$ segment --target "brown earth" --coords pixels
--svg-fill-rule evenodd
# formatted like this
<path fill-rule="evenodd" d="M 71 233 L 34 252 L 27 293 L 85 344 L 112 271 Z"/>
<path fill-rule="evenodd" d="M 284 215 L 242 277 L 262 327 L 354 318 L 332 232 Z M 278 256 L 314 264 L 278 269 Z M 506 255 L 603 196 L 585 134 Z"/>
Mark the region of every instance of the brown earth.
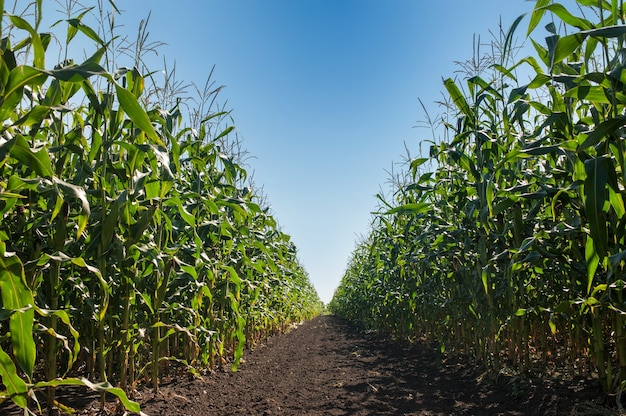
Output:
<path fill-rule="evenodd" d="M 334 316 L 320 316 L 283 335 L 275 336 L 246 354 L 237 372 L 217 371 L 198 380 L 184 376 L 162 383 L 160 391 L 156 396 L 149 387 L 138 391 L 135 397 L 147 415 L 379 415 L 581 415 L 604 414 L 594 402 L 601 394 L 594 380 L 571 379 L 564 381 L 541 379 L 529 376 L 512 376 L 486 377 L 481 368 L 450 357 L 439 359 L 434 350 L 423 343 L 400 345 L 370 334 L 365 334 Z M 97 411 L 97 401 L 91 401 L 80 414 L 112 414 L 106 411 Z"/>

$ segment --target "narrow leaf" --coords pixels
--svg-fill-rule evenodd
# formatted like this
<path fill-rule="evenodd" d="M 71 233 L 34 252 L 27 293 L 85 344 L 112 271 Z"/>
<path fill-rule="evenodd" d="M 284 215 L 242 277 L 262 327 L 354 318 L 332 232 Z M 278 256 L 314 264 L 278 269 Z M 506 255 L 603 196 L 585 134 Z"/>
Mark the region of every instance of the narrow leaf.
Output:
<path fill-rule="evenodd" d="M 589 36 L 605 38 L 614 38 L 622 36 L 626 33 L 626 25 L 616 25 L 612 26 L 608 26 L 587 30 L 580 32 Z"/>
<path fill-rule="evenodd" d="M 452 79 L 448 78 L 444 82 L 445 87 L 457 108 L 467 117 L 472 118 L 472 113 L 470 107 L 456 84 Z"/>
<path fill-rule="evenodd" d="M 53 172 L 51 163 L 47 149 L 42 148 L 37 151 L 33 151 L 28 142 L 23 136 L 19 135 L 14 138 L 14 144 L 10 149 L 10 155 L 23 164 L 31 168 L 39 177 L 50 178 L 53 176 Z"/>
<path fill-rule="evenodd" d="M 593 240 L 590 236 L 587 236 L 587 239 L 585 247 L 585 254 L 587 270 L 587 294 L 591 293 L 591 289 L 596 271 L 599 264 L 599 258 L 596 252 L 595 247 Z"/>
<path fill-rule="evenodd" d="M 4 309 L 19 311 L 11 315 L 9 322 L 9 326 L 14 357 L 20 367 L 28 377 L 32 377 L 36 353 L 36 348 L 33 335 L 34 310 L 30 307 L 34 305 L 34 298 L 32 293 L 26 285 L 22 263 L 16 255 L 10 256 L 0 256 L 0 292 Z"/>
<path fill-rule="evenodd" d="M 606 187 L 608 179 L 608 166 L 609 160 L 605 157 L 597 157 L 587 160 L 584 164 L 587 177 L 585 181 L 584 192 L 585 210 L 589 224 L 590 233 L 594 243 L 596 253 L 600 259 L 604 259 L 607 250 L 608 238 L 608 234 L 605 214 L 602 210 L 607 199 L 607 192 Z"/>
<path fill-rule="evenodd" d="M 588 135 L 584 142 L 580 146 L 578 150 L 583 151 L 589 147 L 596 146 L 600 141 L 602 139 L 608 136 L 613 133 L 618 129 L 626 124 L 626 116 L 622 116 L 618 117 L 615 117 L 601 123 L 590 133 Z"/>
<path fill-rule="evenodd" d="M 554 54 L 552 58 L 552 65 L 556 64 L 571 56 L 573 52 L 579 48 L 583 43 L 586 37 L 587 36 L 580 32 L 575 34 L 559 37 L 554 50 Z"/>
<path fill-rule="evenodd" d="M 44 67 L 45 50 L 44 49 L 41 38 L 37 32 L 27 21 L 20 17 L 14 15 L 10 15 L 9 18 L 14 26 L 26 31 L 30 34 L 31 38 L 31 43 L 33 47 L 33 63 L 35 67 L 43 69 Z"/>
<path fill-rule="evenodd" d="M 394 208 L 385 212 L 385 215 L 390 215 L 397 214 L 401 215 L 410 214 L 421 214 L 426 212 L 431 209 L 431 205 L 427 203 L 408 203 L 410 204 L 405 204 Z"/>
<path fill-rule="evenodd" d="M 551 0 L 537 0 L 536 4 L 531 16 L 527 32 L 527 36 L 531 34 L 532 32 L 540 22 L 543 17 L 545 13 L 545 6 L 549 5 Z"/>
<path fill-rule="evenodd" d="M 611 102 L 607 96 L 605 87 L 599 86 L 588 86 L 579 86 L 569 89 L 565 94 L 566 97 L 571 97 L 576 98 L 580 100 L 587 100 L 593 103 L 606 104 L 610 104 Z"/>
<path fill-rule="evenodd" d="M 78 228 L 76 236 L 77 240 L 81 235 L 85 229 L 90 215 L 90 205 L 88 201 L 86 192 L 84 188 L 68 183 L 62 180 L 55 177 L 53 180 L 65 193 L 70 195 L 77 199 L 81 202 L 81 211 L 78 216 Z"/>
<path fill-rule="evenodd" d="M 116 92 L 120 105 L 129 117 L 137 126 L 140 129 L 155 143 L 160 146 L 165 147 L 164 144 L 157 134 L 148 115 L 140 105 L 135 96 L 129 91 L 121 86 L 117 83 L 115 83 Z"/>
<path fill-rule="evenodd" d="M 0 375 L 2 382 L 13 402 L 21 408 L 26 408 L 27 404 L 27 396 L 28 388 L 26 383 L 18 376 L 16 367 L 7 353 L 0 347 Z"/>

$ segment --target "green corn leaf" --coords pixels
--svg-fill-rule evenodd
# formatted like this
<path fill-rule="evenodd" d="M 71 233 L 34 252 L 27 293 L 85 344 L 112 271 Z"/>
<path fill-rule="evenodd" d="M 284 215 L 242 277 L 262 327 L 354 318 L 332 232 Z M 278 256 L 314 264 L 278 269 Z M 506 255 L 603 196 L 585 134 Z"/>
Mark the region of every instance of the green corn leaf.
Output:
<path fill-rule="evenodd" d="M 480 174 L 473 159 L 469 157 L 466 153 L 454 150 L 449 152 L 452 157 L 458 164 L 461 167 L 467 172 L 471 174 L 474 180 L 478 181 L 482 180 Z"/>
<path fill-rule="evenodd" d="M 87 225 L 90 214 L 90 205 L 88 201 L 86 192 L 84 188 L 68 183 L 58 178 L 54 177 L 53 182 L 67 194 L 72 196 L 77 199 L 81 202 L 81 211 L 78 217 L 78 228 L 76 236 L 77 240 L 81 236 Z"/>
<path fill-rule="evenodd" d="M 391 215 L 396 214 L 400 215 L 415 214 L 415 215 L 420 214 L 427 212 L 432 208 L 431 204 L 427 203 L 408 203 L 410 204 L 405 204 L 391 209 L 384 213 L 386 215 Z"/>
<path fill-rule="evenodd" d="M 76 35 L 78 33 L 77 22 L 80 23 L 85 14 L 91 11 L 94 7 L 91 7 L 81 13 L 75 18 L 67 20 L 68 25 L 67 30 L 66 45 L 69 45 Z M 55 25 L 61 22 L 62 21 L 57 21 Z"/>
<path fill-rule="evenodd" d="M 140 410 L 140 405 L 136 402 L 129 400 L 126 394 L 122 389 L 114 387 L 109 382 L 93 383 L 85 378 L 66 378 L 64 379 L 60 379 L 36 383 L 34 387 L 38 389 L 47 387 L 70 386 L 84 386 L 96 392 L 103 392 L 112 394 L 119 398 L 126 409 L 134 413 L 138 413 L 143 416 L 147 416 Z"/>
<path fill-rule="evenodd" d="M 15 108 L 23 98 L 22 94 L 24 86 L 28 85 L 33 86 L 39 86 L 43 84 L 47 78 L 46 74 L 36 68 L 24 65 L 20 65 L 11 70 L 6 84 L 4 88 L 4 92 L 0 100 L 0 120 L 6 120 L 9 115 L 13 113 Z"/>
<path fill-rule="evenodd" d="M 514 72 L 513 71 L 514 67 L 512 68 L 507 68 L 499 64 L 494 64 L 493 68 L 502 74 L 506 77 L 513 80 L 515 82 L 517 82 L 517 77 L 516 77 Z"/>
<path fill-rule="evenodd" d="M 228 271 L 230 277 L 230 281 L 232 281 L 235 285 L 238 291 L 242 283 L 242 281 L 235 269 L 231 266 L 223 265 L 220 267 L 224 270 Z"/>
<path fill-rule="evenodd" d="M 531 56 L 530 56 L 521 60 L 519 64 L 518 65 L 525 63 L 531 66 L 533 70 L 536 75 L 548 75 L 544 73 L 544 72 L 543 68 L 535 58 Z"/>
<path fill-rule="evenodd" d="M 547 49 L 542 46 L 537 42 L 532 39 L 531 38 L 531 42 L 538 56 L 538 57 L 544 65 L 549 66 L 550 66 L 551 53 Z M 543 74 L 543 71 L 539 71 L 538 74 Z"/>
<path fill-rule="evenodd" d="M 219 199 L 214 203 L 218 206 L 222 206 L 231 208 L 235 212 L 242 215 L 246 214 L 245 206 L 245 202 L 240 200 L 231 198 L 225 199 Z"/>
<path fill-rule="evenodd" d="M 14 123 L 12 124 L 15 126 L 31 126 L 34 124 L 41 123 L 41 121 L 46 119 L 48 114 L 51 110 L 51 108 L 47 106 L 39 105 L 35 105 L 32 109 Z"/>
<path fill-rule="evenodd" d="M 22 18 L 18 16 L 13 15 L 9 15 L 9 19 L 14 26 L 23 30 L 25 30 L 29 33 L 31 37 L 30 41 L 33 47 L 33 63 L 36 68 L 44 69 L 45 50 L 43 46 L 42 40 L 40 36 L 37 32 L 27 21 Z"/>
<path fill-rule="evenodd" d="M 154 180 L 148 180 L 143 184 L 143 188 L 145 192 L 145 196 L 147 200 L 151 200 L 165 197 L 167 193 L 164 185 L 172 182 L 165 182 Z M 163 190 L 165 192 L 160 192 Z"/>
<path fill-rule="evenodd" d="M 121 214 L 128 201 L 128 196 L 126 191 L 122 191 L 111 207 L 109 212 L 106 216 L 103 225 L 102 223 L 101 238 L 101 244 L 103 251 L 108 249 L 114 235 L 118 229 L 118 226 Z"/>
<path fill-rule="evenodd" d="M 549 75 L 543 74 L 537 74 L 533 80 L 529 83 L 528 88 L 531 89 L 535 89 L 541 87 L 542 87 L 551 81 L 551 77 Z"/>
<path fill-rule="evenodd" d="M 48 310 L 37 308 L 35 309 L 39 315 L 48 317 L 53 315 L 60 319 L 68 328 L 73 338 L 74 342 L 73 346 L 70 350 L 66 340 L 65 340 L 64 344 L 69 356 L 66 367 L 65 374 L 70 371 L 78 356 L 80 352 L 79 334 L 76 330 L 72 325 L 68 313 L 64 310 Z M 61 337 L 62 340 L 65 337 Z"/>
<path fill-rule="evenodd" d="M 562 147 L 558 145 L 553 145 L 549 146 L 541 146 L 526 148 L 519 151 L 525 154 L 537 156 L 541 155 L 550 154 L 563 154 L 565 153 Z"/>
<path fill-rule="evenodd" d="M 196 270 L 193 266 L 182 264 L 181 266 L 181 270 L 193 277 L 194 281 L 198 279 L 198 274 Z"/>
<path fill-rule="evenodd" d="M 89 80 L 86 80 L 80 83 L 82 89 L 89 101 L 91 108 L 97 113 L 102 112 L 102 105 L 100 102 L 93 86 Z M 94 131 L 92 135 L 92 139 L 94 142 L 91 147 L 90 154 L 90 160 L 94 159 L 94 155 L 101 147 L 97 145 L 101 142 L 102 135 Z"/>
<path fill-rule="evenodd" d="M 589 147 L 595 146 L 604 138 L 612 134 L 620 128 L 626 125 L 626 116 L 620 116 L 618 117 L 612 118 L 599 124 L 592 132 L 588 134 L 584 142 L 580 146 L 578 150 L 583 151 Z"/>
<path fill-rule="evenodd" d="M 70 19 L 67 21 L 72 29 L 73 36 L 77 32 L 75 31 L 80 31 L 88 37 L 99 44 L 104 45 L 105 43 L 92 28 L 82 23 L 78 17 L 74 19 Z M 68 27 L 68 42 L 72 40 L 69 38 L 70 30 Z M 80 17 L 86 13 L 85 11 Z"/>
<path fill-rule="evenodd" d="M 417 159 L 413 159 L 410 164 L 410 168 L 413 173 L 416 174 L 418 168 L 430 160 L 427 158 L 415 158 Z"/>
<path fill-rule="evenodd" d="M 489 291 L 489 281 L 488 279 L 489 275 L 487 271 L 487 268 L 483 268 L 481 274 L 481 279 L 484 291 L 486 296 L 488 297 L 490 296 Z"/>
<path fill-rule="evenodd" d="M 549 4 L 542 7 L 542 11 L 549 11 L 556 15 L 560 19 L 565 23 L 569 25 L 577 28 L 583 30 L 589 30 L 593 28 L 592 23 L 586 20 L 573 15 L 562 5 L 557 3 Z M 541 0 L 541 3 L 549 3 L 545 0 Z"/>
<path fill-rule="evenodd" d="M 557 62 L 555 59 L 555 52 L 557 44 L 559 40 L 559 36 L 557 35 L 551 35 L 546 38 L 547 49 L 549 58 L 549 68 L 553 68 L 555 63 Z"/>
<path fill-rule="evenodd" d="M 626 250 L 625 250 L 610 256 L 609 259 L 610 264 L 612 268 L 617 268 L 622 262 L 626 261 Z"/>
<path fill-rule="evenodd" d="M 527 32 L 528 37 L 540 22 L 544 15 L 546 11 L 545 7 L 549 4 L 551 0 L 538 0 L 532 13 L 531 16 Z"/>
<path fill-rule="evenodd" d="M 154 300 L 154 308 L 157 315 L 161 306 L 165 298 L 169 282 L 170 275 L 176 258 L 166 258 L 163 262 L 159 262 L 159 268 L 161 269 L 160 278 L 157 283 Z"/>
<path fill-rule="evenodd" d="M 506 157 L 504 158 L 496 165 L 495 170 L 498 171 L 504 166 L 508 163 L 515 160 L 520 159 L 530 158 L 529 154 L 519 149 L 515 149 L 507 153 Z"/>
<path fill-rule="evenodd" d="M 525 15 L 520 15 L 513 23 L 507 32 L 504 45 L 503 50 L 505 54 L 509 53 L 513 50 L 512 46 L 514 39 L 514 34 L 517 28 L 523 19 Z M 507 55 L 503 55 L 501 59 L 502 63 L 506 62 Z M 516 80 L 511 73 L 510 77 L 514 80 Z"/>
<path fill-rule="evenodd" d="M 611 100 L 607 96 L 607 91 L 604 87 L 600 86 L 578 86 L 568 90 L 565 94 L 566 97 L 576 98 L 580 100 L 587 100 L 593 103 L 604 104 L 611 104 Z"/>
<path fill-rule="evenodd" d="M 257 204 L 253 202 L 246 202 L 246 205 L 249 211 L 255 214 L 259 214 L 263 212 L 262 211 L 261 207 Z"/>
<path fill-rule="evenodd" d="M 518 249 L 521 252 L 526 250 L 530 247 L 535 243 L 536 239 L 535 237 L 526 237 L 522 242 L 522 243 Z"/>
<path fill-rule="evenodd" d="M 135 96 L 129 91 L 121 86 L 117 83 L 115 83 L 116 92 L 120 105 L 129 117 L 137 126 L 140 129 L 158 146 L 165 147 L 165 145 L 157 134 L 148 115 L 140 105 Z"/>
<path fill-rule="evenodd" d="M 488 92 L 494 97 L 499 100 L 502 100 L 502 96 L 497 90 L 493 88 L 491 84 L 479 76 L 474 76 L 467 80 L 468 85 L 476 85 L 480 87 L 480 89 L 477 94 L 478 96 L 484 92 Z"/>
<path fill-rule="evenodd" d="M 553 319 L 550 319 L 548 323 L 552 334 L 555 335 L 557 330 L 556 327 L 556 325 Z"/>
<path fill-rule="evenodd" d="M 49 263 L 50 261 L 51 260 L 59 262 L 66 262 L 71 260 L 71 258 L 65 254 L 61 252 L 56 252 L 52 254 L 47 254 L 45 253 L 41 255 L 37 262 L 37 266 L 43 266 Z"/>
<path fill-rule="evenodd" d="M 620 220 L 626 216 L 626 207 L 624 203 L 621 191 L 618 182 L 618 178 L 614 163 L 607 163 L 608 185 L 608 196 L 611 206 L 615 212 L 615 214 Z"/>
<path fill-rule="evenodd" d="M 224 166 L 224 171 L 226 175 L 226 178 L 229 183 L 233 184 L 236 179 L 237 173 L 236 165 L 235 164 L 230 157 L 223 153 L 218 153 L 218 156 Z"/>
<path fill-rule="evenodd" d="M 597 284 L 593 289 L 591 293 L 591 296 L 598 298 L 602 297 L 600 296 L 596 296 L 600 293 L 597 292 L 605 292 L 607 289 L 608 285 L 606 284 Z"/>
<path fill-rule="evenodd" d="M 181 201 L 178 205 L 177 203 L 178 211 L 179 213 L 185 222 L 189 225 L 193 227 L 195 227 L 195 216 L 188 212 L 184 205 L 183 205 Z"/>
<path fill-rule="evenodd" d="M 595 248 L 595 244 L 591 236 L 587 236 L 585 247 L 585 255 L 587 270 L 587 294 L 591 293 L 591 289 L 597 268 L 600 260 Z"/>
<path fill-rule="evenodd" d="M 626 25 L 615 25 L 611 26 L 602 27 L 583 31 L 581 33 L 588 36 L 604 38 L 616 38 L 622 36 L 626 33 Z"/>
<path fill-rule="evenodd" d="M 108 75 L 105 69 L 100 66 L 96 61 L 87 61 L 80 65 L 75 65 L 58 69 L 42 71 L 46 74 L 51 76 L 58 80 L 73 83 L 79 83 L 95 75 Z"/>
<path fill-rule="evenodd" d="M 623 218 L 626 214 L 626 210 L 624 202 L 621 193 L 617 192 L 613 187 L 609 187 L 609 199 L 614 210 L 618 218 Z"/>
<path fill-rule="evenodd" d="M 151 298 L 150 294 L 141 292 L 143 293 L 140 293 L 140 297 L 141 297 L 145 304 L 148 308 L 150 312 L 150 314 L 155 314 L 155 309 L 153 306 L 152 298 Z"/>
<path fill-rule="evenodd" d="M 606 216 L 603 210 L 604 205 L 607 198 L 607 192 L 606 187 L 608 179 L 608 164 L 611 162 L 605 157 L 597 157 L 585 161 L 584 164 L 587 177 L 585 181 L 584 192 L 585 211 L 589 222 L 590 233 L 594 243 L 596 255 L 603 260 L 607 252 L 608 234 L 606 220 Z"/>
<path fill-rule="evenodd" d="M 508 100 L 510 104 L 525 96 L 528 89 L 528 86 L 521 86 L 523 87 L 515 88 L 511 89 Z"/>
<path fill-rule="evenodd" d="M 214 118 L 225 116 L 229 113 L 225 111 L 221 111 L 209 115 L 203 119 L 201 120 L 200 124 L 203 124 L 213 119 Z"/>
<path fill-rule="evenodd" d="M 494 210 L 493 204 L 495 197 L 495 186 L 493 181 L 489 180 L 485 183 L 486 198 L 490 217 L 494 217 L 494 213 L 493 208 Z"/>
<path fill-rule="evenodd" d="M 131 226 L 130 233 L 130 237 L 127 241 L 127 246 L 133 243 L 140 241 L 145 231 L 151 223 L 153 219 L 157 209 L 157 204 L 152 204 L 142 211 L 136 223 Z"/>
<path fill-rule="evenodd" d="M 505 199 L 497 203 L 492 209 L 492 216 L 496 216 L 507 210 L 513 206 L 518 200 L 519 199 L 513 196 L 510 196 Z"/>
<path fill-rule="evenodd" d="M 576 0 L 577 3 L 584 6 L 591 7 L 596 7 L 600 4 L 603 9 L 607 10 L 611 10 L 611 5 L 607 2 L 603 0 L 600 1 L 596 0 Z"/>
<path fill-rule="evenodd" d="M 600 41 L 597 37 L 591 37 L 587 39 L 587 40 L 584 53 L 584 57 L 586 61 L 587 61 L 591 60 L 595 53 L 597 47 Z"/>
<path fill-rule="evenodd" d="M 551 62 L 552 62 L 552 65 L 556 64 L 571 56 L 573 52 L 582 46 L 586 36 L 583 32 L 573 33 L 575 34 L 559 37 L 557 42 L 555 46 Z"/>
<path fill-rule="evenodd" d="M 0 347 L 0 375 L 2 382 L 13 402 L 21 408 L 27 408 L 27 401 L 28 387 L 25 381 L 20 378 L 17 373 L 17 370 L 13 362 L 7 353 Z"/>
<path fill-rule="evenodd" d="M 245 331 L 246 322 L 245 318 L 240 315 L 238 315 L 236 319 L 237 323 L 235 332 L 233 335 L 233 337 L 237 338 L 237 344 L 235 350 L 234 358 L 232 366 L 232 371 L 237 371 L 238 366 L 240 361 L 244 354 L 244 350 L 245 344 L 246 339 L 244 329 Z M 235 304 L 239 304 L 236 301 Z"/>
<path fill-rule="evenodd" d="M 449 79 L 444 80 L 444 85 L 449 94 L 457 108 L 461 111 L 461 113 L 469 118 L 473 118 L 471 109 L 460 90 L 456 84 L 452 79 L 448 78 Z"/>
<path fill-rule="evenodd" d="M 230 126 L 226 128 L 221 132 L 213 139 L 214 141 L 218 140 L 223 137 L 224 137 L 234 130 L 235 128 L 234 126 Z"/>
<path fill-rule="evenodd" d="M 36 346 L 33 338 L 34 304 L 34 298 L 32 293 L 26 285 L 22 263 L 16 255 L 0 257 L 0 291 L 4 309 L 20 311 L 11 315 L 9 322 L 9 326 L 14 357 L 20 367 L 30 379 L 33 373 L 36 352 Z"/>
<path fill-rule="evenodd" d="M 25 138 L 20 135 L 18 135 L 11 140 L 13 144 L 10 148 L 10 155 L 25 165 L 29 167 L 39 176 L 45 178 L 50 178 L 53 176 L 53 172 L 51 163 L 47 149 L 43 148 L 37 151 L 33 151 Z"/>
<path fill-rule="evenodd" d="M 165 180 L 174 180 L 174 175 L 170 167 L 170 159 L 169 154 L 165 148 L 152 145 L 149 147 L 152 149 L 157 160 L 160 162 L 161 168 L 165 174 Z"/>
<path fill-rule="evenodd" d="M 102 278 L 102 275 L 100 270 L 96 267 L 87 264 L 83 257 L 78 257 L 69 259 L 72 263 L 78 266 L 86 269 L 90 272 L 97 276 L 97 277 Z"/>

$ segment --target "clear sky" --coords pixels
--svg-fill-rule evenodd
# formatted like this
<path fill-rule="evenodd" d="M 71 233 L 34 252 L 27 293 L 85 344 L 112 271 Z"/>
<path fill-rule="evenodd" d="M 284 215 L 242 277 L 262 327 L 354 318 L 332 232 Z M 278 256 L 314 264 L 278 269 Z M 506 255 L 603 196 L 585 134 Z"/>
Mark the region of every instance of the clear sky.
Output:
<path fill-rule="evenodd" d="M 376 193 L 388 190 L 389 172 L 405 159 L 405 144 L 415 157 L 420 151 L 420 142 L 432 138 L 428 129 L 416 127 L 426 118 L 418 100 L 422 100 L 432 117 L 440 113 L 435 101 L 441 99 L 442 79 L 456 75 L 454 61 L 464 61 L 472 57 L 473 35 L 480 35 L 483 44 L 491 39 L 489 31 L 497 31 L 500 19 L 507 30 L 517 16 L 532 10 L 535 2 L 520 0 L 167 0 L 115 0 L 116 5 L 124 12 L 117 19 L 122 33 L 134 36 L 140 21 L 152 11 L 149 26 L 151 40 L 164 42 L 153 69 L 161 69 L 164 56 L 171 65 L 175 60 L 178 79 L 203 85 L 214 65 L 213 81 L 226 87 L 219 96 L 232 112 L 244 148 L 255 158 L 248 160 L 248 172 L 254 172 L 255 183 L 262 186 L 282 230 L 291 236 L 298 249 L 299 257 L 323 301 L 330 302 L 359 236 L 368 234 L 372 211 L 377 209 Z M 44 0 L 44 7 L 54 6 L 51 0 Z M 524 24 L 519 31 L 520 41 L 525 33 Z"/>

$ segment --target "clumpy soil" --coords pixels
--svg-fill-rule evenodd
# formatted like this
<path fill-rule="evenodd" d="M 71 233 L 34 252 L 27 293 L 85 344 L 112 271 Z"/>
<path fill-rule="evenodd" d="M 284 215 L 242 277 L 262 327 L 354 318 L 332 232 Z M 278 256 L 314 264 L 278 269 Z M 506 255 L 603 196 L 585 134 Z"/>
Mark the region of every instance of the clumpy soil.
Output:
<path fill-rule="evenodd" d="M 159 393 L 155 395 L 149 387 L 141 388 L 134 397 L 147 415 L 321 415 L 327 416 L 342 415 L 552 415 L 602 414 L 588 411 L 601 395 L 595 381 L 570 379 L 566 381 L 548 380 L 524 376 L 510 376 L 488 377 L 480 367 L 468 364 L 459 358 L 446 357 L 440 358 L 434 349 L 423 343 L 417 342 L 411 345 L 401 345 L 371 334 L 365 334 L 334 316 L 318 316 L 285 334 L 272 337 L 252 351 L 247 352 L 237 372 L 222 370 L 204 376 L 202 380 L 183 376 L 163 382 Z M 111 413 L 98 411 L 97 401 L 92 401 L 83 408 L 82 414 L 102 415 Z"/>

